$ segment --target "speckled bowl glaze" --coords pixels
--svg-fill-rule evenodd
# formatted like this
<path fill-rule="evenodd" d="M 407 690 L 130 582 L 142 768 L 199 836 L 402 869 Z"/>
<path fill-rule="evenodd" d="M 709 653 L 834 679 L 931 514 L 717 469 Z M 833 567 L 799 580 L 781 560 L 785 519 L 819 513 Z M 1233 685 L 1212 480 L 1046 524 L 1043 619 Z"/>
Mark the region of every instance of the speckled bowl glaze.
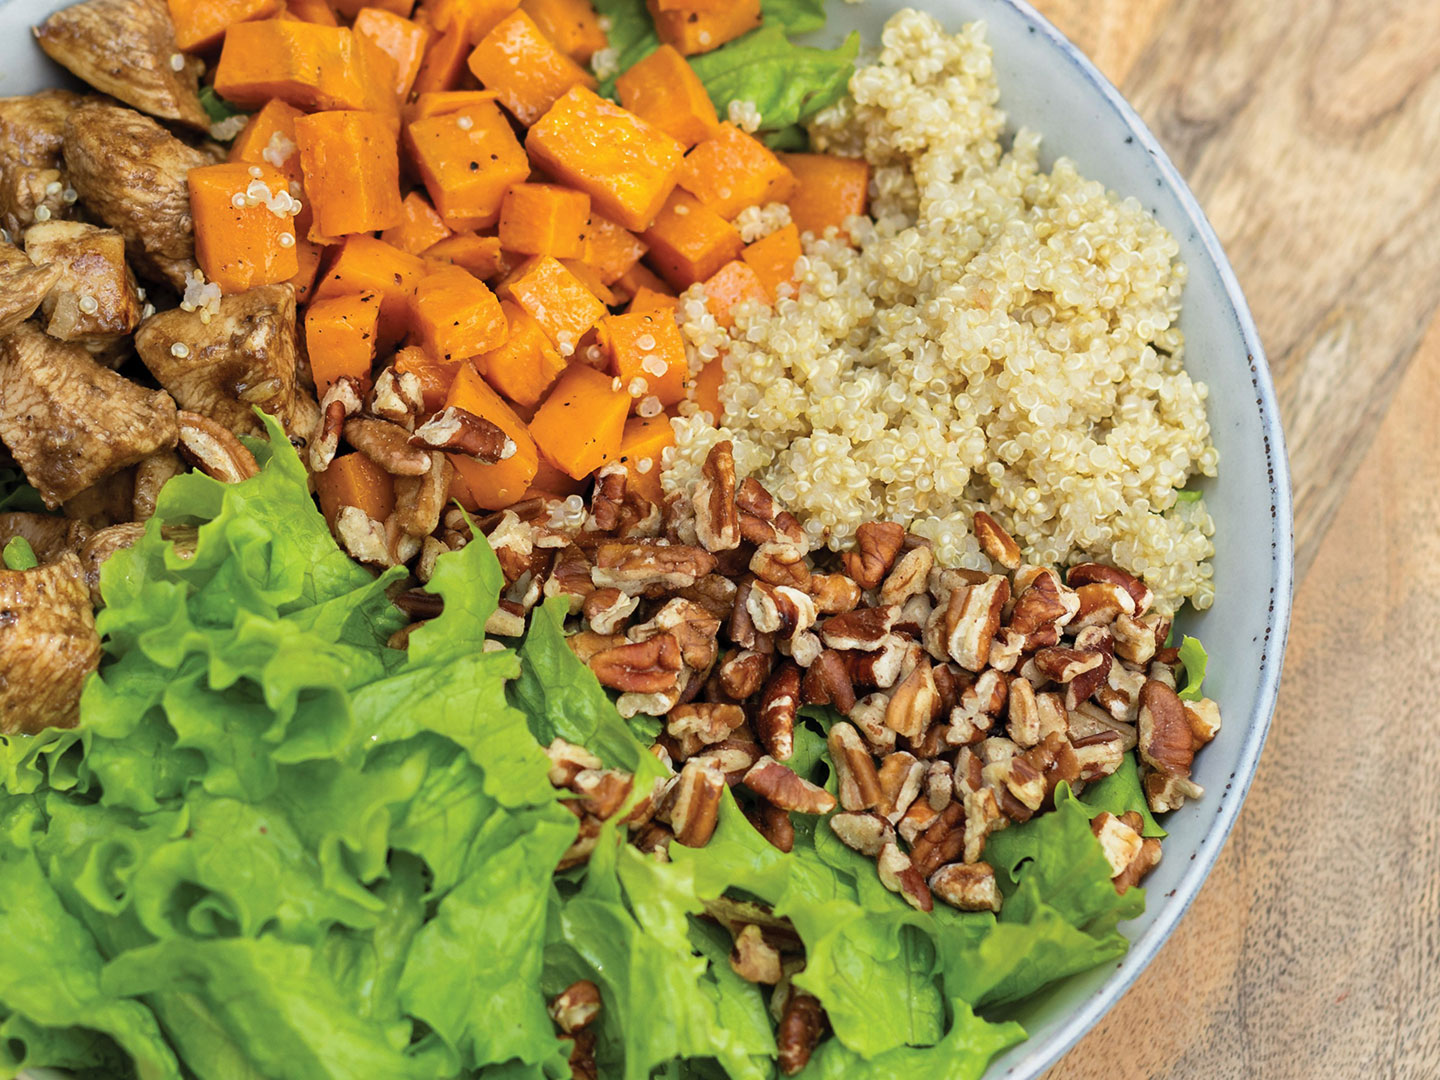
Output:
<path fill-rule="evenodd" d="M 1220 737 L 1199 756 L 1195 774 L 1208 796 L 1168 817 L 1164 861 L 1146 883 L 1150 901 L 1145 915 L 1126 926 L 1133 947 L 1119 962 L 1067 980 L 1025 1005 L 1022 1018 L 1032 1037 L 995 1062 L 989 1077 L 1035 1078 L 1056 1061 L 1122 996 L 1175 930 L 1208 874 L 1239 813 L 1265 739 L 1279 684 L 1292 592 L 1292 525 L 1289 475 L 1274 391 L 1257 332 L 1236 278 L 1204 213 L 1160 145 L 1121 95 L 1074 46 L 1022 0 L 914 0 L 952 30 L 975 18 L 986 21 L 1004 108 L 1011 123 L 1043 132 L 1046 161 L 1062 155 L 1075 159 L 1082 172 L 1122 194 L 1137 196 L 1176 237 L 1189 272 L 1181 324 L 1187 339 L 1187 368 L 1210 387 L 1209 415 L 1220 456 L 1220 476 L 1203 487 L 1216 527 L 1215 604 L 1202 615 L 1187 614 L 1180 626 L 1205 641 L 1211 659 L 1206 691 L 1219 702 L 1226 722 Z M 63 3 L 58 0 L 0 0 L 0 97 L 23 93 L 69 81 L 35 46 L 29 28 Z M 906 5 L 898 0 L 868 0 L 863 5 L 831 4 L 832 22 L 820 36 L 830 41 L 858 28 L 867 42 L 876 43 L 886 18 Z"/>

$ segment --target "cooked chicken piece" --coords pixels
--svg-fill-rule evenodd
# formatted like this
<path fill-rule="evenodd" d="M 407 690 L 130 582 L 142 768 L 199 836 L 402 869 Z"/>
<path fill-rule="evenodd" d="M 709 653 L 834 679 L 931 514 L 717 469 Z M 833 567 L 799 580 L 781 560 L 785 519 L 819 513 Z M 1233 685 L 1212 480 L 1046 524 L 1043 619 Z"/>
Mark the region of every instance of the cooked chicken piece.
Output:
<path fill-rule="evenodd" d="M 184 290 L 187 275 L 195 269 L 193 227 L 187 183 L 188 170 L 210 164 L 208 156 L 175 138 L 155 122 L 131 109 L 87 98 L 70 111 L 65 130 L 64 157 L 72 185 L 88 212 L 123 234 L 131 264 L 141 276 L 169 281 L 177 290 Z"/>
<path fill-rule="evenodd" d="M 23 252 L 9 244 L 0 243 L 0 337 L 10 333 L 32 315 L 61 277 L 61 268 L 54 266 L 36 266 Z"/>
<path fill-rule="evenodd" d="M 56 341 L 29 323 L 0 341 L 0 438 L 51 509 L 101 480 L 161 448 L 175 445 L 178 433 L 175 403 L 165 391 L 149 391 L 96 363 L 82 346 Z"/>
<path fill-rule="evenodd" d="M 86 523 L 54 515 L 24 512 L 0 513 L 0 549 L 16 536 L 23 537 L 30 545 L 40 564 L 53 562 L 68 552 L 78 553 L 93 531 Z"/>
<path fill-rule="evenodd" d="M 0 99 L 0 225 L 15 238 L 36 219 L 36 211 L 43 206 L 42 218 L 64 216 L 70 207 L 65 195 L 67 180 L 61 169 L 63 130 L 67 114 L 79 99 L 78 95 L 65 90 L 47 90 L 30 95 Z"/>
<path fill-rule="evenodd" d="M 166 0 L 87 0 L 54 13 L 34 31 L 41 48 L 52 58 L 93 87 L 154 116 L 208 131 L 210 121 L 199 101 L 197 71 L 179 51 Z"/>
<path fill-rule="evenodd" d="M 293 433 L 296 395 L 297 345 L 295 292 L 290 284 L 276 284 L 221 298 L 219 313 L 205 321 L 200 313 L 177 308 L 153 315 L 135 332 L 135 347 L 147 367 L 182 409 L 205 415 L 236 433 L 258 433 L 263 429 L 251 406 L 257 406 L 276 417 Z"/>
<path fill-rule="evenodd" d="M 60 278 L 41 305 L 47 320 L 46 333 L 63 341 L 77 341 L 91 348 L 102 348 L 131 333 L 141 320 L 141 305 L 136 283 L 125 260 L 124 237 L 117 231 L 78 222 L 53 220 L 31 226 L 24 235 L 25 251 L 32 263 L 60 268 Z"/>
<path fill-rule="evenodd" d="M 0 570 L 0 734 L 33 734 L 48 727 L 72 727 L 78 722 L 80 694 L 86 677 L 98 666 L 101 650 L 88 589 L 84 581 L 80 558 L 68 551 L 56 561 L 24 571 Z"/>
<path fill-rule="evenodd" d="M 133 518 L 136 467 L 127 467 L 111 474 L 66 500 L 63 505 L 63 513 L 67 518 L 83 523 L 92 530 L 100 530 L 116 524 L 130 522 Z"/>
<path fill-rule="evenodd" d="M 94 533 L 84 544 L 79 555 L 84 575 L 84 580 L 92 601 L 96 608 L 103 605 L 100 583 L 101 570 L 105 562 L 119 550 L 126 549 L 139 542 L 147 529 L 144 523 L 134 522 L 112 526 Z M 182 559 L 193 558 L 198 542 L 198 529 L 193 526 L 174 525 L 161 527 L 161 537 L 172 544 L 175 555 Z"/>

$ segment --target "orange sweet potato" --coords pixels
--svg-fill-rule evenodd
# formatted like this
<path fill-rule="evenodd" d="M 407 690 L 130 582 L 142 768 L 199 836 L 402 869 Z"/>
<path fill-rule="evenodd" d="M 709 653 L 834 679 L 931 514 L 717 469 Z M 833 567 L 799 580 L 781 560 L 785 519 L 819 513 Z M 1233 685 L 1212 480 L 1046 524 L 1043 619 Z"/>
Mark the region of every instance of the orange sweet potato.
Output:
<path fill-rule="evenodd" d="M 500 302 L 508 325 L 508 337 L 505 343 L 479 358 L 485 376 L 490 385 L 518 405 L 529 407 L 536 406 L 553 383 L 566 368 L 566 363 L 555 350 L 540 324 L 518 305 L 508 299 Z"/>
<path fill-rule="evenodd" d="M 194 225 L 196 259 L 207 278 L 228 294 L 240 293 L 254 287 L 286 281 L 299 272 L 293 215 L 282 207 L 279 213 L 270 209 L 276 195 L 288 201 L 288 181 L 282 172 L 270 166 L 248 166 L 243 163 L 227 163 L 191 169 L 187 177 Z"/>
<path fill-rule="evenodd" d="M 465 63 L 470 46 L 463 28 L 446 32 L 434 31 L 412 88 L 414 94 L 454 90 L 459 84 L 466 70 Z"/>
<path fill-rule="evenodd" d="M 310 241 L 306 237 L 297 236 L 295 249 L 299 266 L 297 274 L 289 280 L 295 290 L 297 303 L 302 305 L 310 299 L 315 286 L 325 248 Z"/>
<path fill-rule="evenodd" d="M 393 61 L 395 68 L 394 90 L 397 99 L 402 102 L 408 97 L 418 74 L 431 34 L 428 29 L 394 12 L 378 7 L 363 7 L 354 18 L 353 29 L 355 33 L 370 40 Z"/>
<path fill-rule="evenodd" d="M 468 106 L 455 113 L 415 120 L 406 127 L 406 141 L 412 158 L 437 211 L 452 229 L 488 228 L 496 223 L 505 192 L 514 184 L 526 180 L 530 172 L 529 160 L 500 109 L 492 100 Z"/>
<path fill-rule="evenodd" d="M 272 99 L 250 118 L 246 126 L 232 144 L 229 156 L 230 161 L 261 165 L 269 165 L 279 168 L 289 180 L 304 181 L 295 139 L 295 121 L 305 114 L 279 99 Z"/>
<path fill-rule="evenodd" d="M 727 329 L 734 325 L 733 308 L 740 303 L 753 300 L 763 305 L 769 305 L 770 299 L 764 284 L 753 269 L 746 263 L 740 260 L 731 260 L 705 282 L 706 304 L 718 323 Z"/>
<path fill-rule="evenodd" d="M 381 240 L 412 255 L 418 255 L 452 235 L 452 231 L 448 228 L 425 196 L 419 192 L 411 191 L 402 201 L 402 219 L 400 223 L 382 232 Z"/>
<path fill-rule="evenodd" d="M 731 220 L 749 206 L 786 201 L 796 190 L 796 179 L 775 154 L 757 139 L 729 123 L 722 123 L 711 137 L 700 143 L 688 154 L 678 174 L 678 184 L 726 219 Z"/>
<path fill-rule="evenodd" d="M 399 188 L 398 155 L 394 131 L 383 115 L 372 111 L 344 110 L 317 113 L 296 119 L 295 128 L 306 192 L 315 217 L 310 238 L 333 237 L 385 229 L 399 224 L 403 216 Z"/>
<path fill-rule="evenodd" d="M 317 25 L 334 27 L 339 25 L 333 9 L 325 0 L 287 0 L 278 17 L 287 20 L 312 23 Z"/>
<path fill-rule="evenodd" d="M 535 22 L 547 38 L 578 63 L 588 65 L 595 52 L 605 48 L 608 42 L 606 33 L 601 27 L 596 11 L 588 0 L 522 0 L 521 7 Z"/>
<path fill-rule="evenodd" d="M 792 220 L 801 232 L 810 232 L 820 237 L 828 227 L 834 226 L 843 232 L 845 220 L 852 215 L 862 215 L 866 212 L 870 171 L 869 163 L 863 160 L 823 154 L 781 154 L 781 160 L 797 179 L 797 188 L 788 198 Z"/>
<path fill-rule="evenodd" d="M 553 257 L 536 255 L 516 268 L 497 289 L 499 295 L 514 302 L 539 323 L 562 357 L 568 357 L 576 351 L 581 339 L 605 313 L 605 307 L 574 274 Z"/>
<path fill-rule="evenodd" d="M 447 32 L 456 29 L 461 31 L 472 46 L 478 43 L 501 21 L 518 8 L 520 0 L 427 0 L 426 8 L 433 23 L 437 28 Z"/>
<path fill-rule="evenodd" d="M 720 423 L 723 417 L 723 409 L 720 398 L 720 387 L 724 380 L 723 357 L 717 357 L 704 365 L 696 376 L 692 395 L 702 411 L 709 413 L 715 423 Z"/>
<path fill-rule="evenodd" d="M 594 268 L 588 264 L 576 259 L 561 259 L 561 264 L 568 270 L 605 306 L 617 306 L 620 302 L 613 292 L 602 282 Z"/>
<path fill-rule="evenodd" d="M 508 333 L 505 317 L 493 293 L 479 280 L 461 267 L 447 265 L 425 275 L 416 285 L 411 301 L 412 326 L 425 350 L 439 360 L 447 362 L 458 361 L 488 352 L 504 343 Z"/>
<path fill-rule="evenodd" d="M 675 445 L 675 435 L 668 416 L 661 415 L 653 417 L 631 416 L 625 423 L 622 434 L 619 461 L 627 466 L 627 490 L 657 504 L 663 501 L 663 490 L 661 485 L 662 457 L 665 448 Z"/>
<path fill-rule="evenodd" d="M 414 94 L 414 100 L 403 109 L 403 118 L 406 124 L 431 117 L 457 113 L 471 106 L 498 100 L 495 92 L 486 90 L 450 90 Z"/>
<path fill-rule="evenodd" d="M 530 433 L 549 459 L 572 478 L 581 479 L 618 456 L 623 430 L 631 399 L 624 389 L 614 390 L 612 377 L 582 364 L 571 366 L 559 380 L 531 422 Z"/>
<path fill-rule="evenodd" d="M 749 245 L 742 251 L 741 256 L 745 263 L 755 272 L 766 291 L 768 300 L 773 303 L 780 285 L 793 283 L 795 264 L 802 254 L 799 229 L 792 223 Z"/>
<path fill-rule="evenodd" d="M 600 322 L 600 344 L 609 353 L 612 374 L 619 377 L 623 389 L 638 401 L 648 396 L 655 396 L 664 407 L 684 401 L 688 364 L 683 338 L 672 312 L 652 311 L 607 316 Z"/>
<path fill-rule="evenodd" d="M 436 359 L 419 346 L 408 346 L 396 352 L 393 365 L 399 374 L 413 373 L 420 382 L 424 406 L 427 412 L 437 411 L 443 407 L 451 384 L 463 361 L 444 362 Z"/>
<path fill-rule="evenodd" d="M 415 285 L 426 270 L 420 259 L 368 234 L 347 237 L 313 293 L 316 300 L 369 291 L 377 292 L 382 296 L 379 326 L 381 347 L 388 347 L 404 337 L 409 327 L 409 301 Z"/>
<path fill-rule="evenodd" d="M 175 43 L 182 52 L 199 52 L 207 50 L 219 43 L 228 28 L 237 23 L 271 17 L 281 10 L 283 0 L 167 0 L 175 30 Z"/>
<path fill-rule="evenodd" d="M 452 263 L 462 267 L 481 280 L 488 280 L 503 272 L 505 262 L 498 237 L 480 236 L 471 232 L 462 232 L 435 243 L 423 253 L 425 258 Z"/>
<path fill-rule="evenodd" d="M 669 286 L 643 263 L 637 263 L 612 284 L 612 291 L 621 302 L 626 302 L 644 289 L 665 294 L 672 292 Z"/>
<path fill-rule="evenodd" d="M 236 23 L 227 30 L 214 81 L 215 92 L 228 101 L 245 108 L 257 108 L 274 97 L 303 110 L 361 110 L 373 105 L 373 94 L 366 82 L 371 71 L 351 29 L 280 19 Z"/>
<path fill-rule="evenodd" d="M 468 67 L 485 88 L 495 91 L 506 108 L 525 126 L 531 125 L 548 111 L 561 96 L 574 86 L 596 87 L 597 82 L 593 74 L 581 67 L 547 38 L 529 15 L 517 10 L 504 18 L 482 39 L 468 58 Z"/>
<path fill-rule="evenodd" d="M 567 475 L 541 454 L 539 458 L 537 472 L 523 498 L 527 499 L 538 496 L 563 499 L 572 494 L 584 495 L 589 485 L 586 479 L 578 480 Z"/>
<path fill-rule="evenodd" d="M 607 286 L 615 283 L 643 257 L 649 248 L 640 238 L 604 216 L 592 210 L 586 234 L 582 261 L 594 268 L 597 276 Z"/>
<path fill-rule="evenodd" d="M 661 41 L 675 48 L 681 55 L 688 56 L 708 52 L 760 26 L 762 21 L 760 0 L 730 0 L 719 6 L 701 0 L 682 7 L 671 6 L 670 10 L 662 10 L 662 5 L 655 0 L 647 0 L 647 6 L 654 20 L 656 31 Z"/>
<path fill-rule="evenodd" d="M 465 364 L 459 367 L 445 404 L 458 406 L 497 425 L 516 443 L 516 454 L 492 465 L 481 464 L 472 457 L 449 455 L 474 506 L 482 509 L 495 510 L 509 506 L 521 498 L 535 476 L 538 468 L 538 453 L 535 442 L 527 426 L 483 379 L 473 365 Z"/>
<path fill-rule="evenodd" d="M 552 184 L 521 183 L 512 186 L 504 196 L 498 226 L 500 244 L 506 250 L 528 255 L 552 255 L 561 259 L 578 258 L 585 253 L 587 231 L 591 217 L 589 196 L 582 192 Z"/>
<path fill-rule="evenodd" d="M 371 368 L 376 352 L 381 298 L 377 292 L 367 292 L 312 301 L 304 314 L 306 347 L 319 397 L 341 376 L 351 376 L 369 387 Z"/>
<path fill-rule="evenodd" d="M 321 509 L 332 529 L 341 509 L 346 506 L 357 506 L 373 519 L 384 522 L 394 509 L 394 493 L 392 476 L 363 453 L 355 452 L 335 457 L 324 472 L 315 474 L 314 483 Z"/>
<path fill-rule="evenodd" d="M 638 231 L 647 228 L 675 185 L 676 173 L 683 156 L 683 148 L 677 140 L 583 86 L 577 86 L 568 91 L 528 132 L 526 147 L 535 163 L 557 180 L 589 194 L 596 209 L 625 228 Z"/>
<path fill-rule="evenodd" d="M 378 9 L 408 19 L 411 15 L 415 4 L 414 0 L 330 0 L 338 13 L 354 21 L 365 8 Z"/>
<path fill-rule="evenodd" d="M 697 282 L 706 280 L 732 259 L 738 257 L 744 246 L 740 233 L 727 221 L 687 192 L 676 190 L 643 238 L 650 246 L 649 261 L 664 279 L 677 290 L 682 290 Z"/>
<path fill-rule="evenodd" d="M 663 45 L 616 78 L 615 89 L 623 106 L 679 141 L 687 149 L 710 137 L 719 124 L 717 112 L 702 82 L 678 51 L 669 45 Z"/>
<path fill-rule="evenodd" d="M 673 316 L 678 308 L 678 298 L 668 293 L 642 285 L 630 300 L 627 309 L 628 314 L 651 312 L 665 313 Z"/>

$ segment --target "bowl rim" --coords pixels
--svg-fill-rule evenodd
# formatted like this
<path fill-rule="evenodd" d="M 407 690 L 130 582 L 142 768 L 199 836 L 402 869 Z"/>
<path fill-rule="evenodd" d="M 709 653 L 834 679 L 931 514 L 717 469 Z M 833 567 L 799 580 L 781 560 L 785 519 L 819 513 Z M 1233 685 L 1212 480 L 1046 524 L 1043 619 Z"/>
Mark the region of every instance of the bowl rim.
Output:
<path fill-rule="evenodd" d="M 1246 350 L 1250 376 L 1259 408 L 1272 506 L 1270 583 L 1274 594 L 1267 619 L 1255 704 L 1250 713 L 1230 790 L 1175 889 L 1158 908 L 1155 920 L 1136 939 L 1100 987 L 1048 1036 L 1023 1043 L 1021 1058 L 1006 1068 L 1003 1075 L 1027 1080 L 1039 1076 L 1062 1058 L 1128 992 L 1174 931 L 1203 886 L 1237 820 L 1257 768 L 1276 705 L 1293 600 L 1293 510 L 1291 480 L 1277 398 L 1259 333 L 1237 278 L 1217 235 L 1192 191 L 1156 137 L 1126 98 L 1086 55 L 1027 0 L 991 0 L 1011 8 L 1093 87 L 1105 104 L 1152 157 L 1166 184 L 1173 190 L 1196 239 L 1216 269 Z"/>

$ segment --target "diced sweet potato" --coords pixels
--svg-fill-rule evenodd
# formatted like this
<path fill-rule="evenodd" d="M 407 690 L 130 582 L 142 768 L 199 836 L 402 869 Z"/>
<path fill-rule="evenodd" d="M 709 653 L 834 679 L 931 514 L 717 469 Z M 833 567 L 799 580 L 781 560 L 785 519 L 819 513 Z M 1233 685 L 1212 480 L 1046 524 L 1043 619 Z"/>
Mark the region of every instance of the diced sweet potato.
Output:
<path fill-rule="evenodd" d="M 678 141 L 631 113 L 603 99 L 586 87 L 578 86 L 568 91 L 528 132 L 526 147 L 535 163 L 554 178 L 591 196 L 595 209 L 626 228 L 637 231 L 647 228 L 674 186 L 684 149 Z"/>
<path fill-rule="evenodd" d="M 613 284 L 639 262 L 649 248 L 639 237 L 602 215 L 592 211 L 586 234 L 582 260 L 593 268 L 601 281 L 608 286 Z"/>
<path fill-rule="evenodd" d="M 403 111 L 404 123 L 409 124 L 418 120 L 457 113 L 471 106 L 496 101 L 498 97 L 493 90 L 451 90 L 420 93 L 415 96 L 415 100 L 406 106 Z"/>
<path fill-rule="evenodd" d="M 502 104 L 525 126 L 531 125 L 548 111 L 561 96 L 574 86 L 596 87 L 597 82 L 593 74 L 581 67 L 547 38 L 529 15 L 517 10 L 499 22 L 480 42 L 468 58 L 468 67 L 485 88 L 496 92 Z"/>
<path fill-rule="evenodd" d="M 561 259 L 561 264 L 568 270 L 605 306 L 617 306 L 620 302 L 603 282 L 594 268 L 588 264 L 576 259 Z"/>
<path fill-rule="evenodd" d="M 518 8 L 520 0 L 429 0 L 426 6 L 434 26 L 443 32 L 459 30 L 470 45 L 477 44 L 499 23 Z"/>
<path fill-rule="evenodd" d="M 749 245 L 742 251 L 741 256 L 745 263 L 755 272 L 766 291 L 768 299 L 773 303 L 780 285 L 793 283 L 795 264 L 802 254 L 799 229 L 792 223 Z"/>
<path fill-rule="evenodd" d="M 463 30 L 444 31 L 433 32 L 412 89 L 416 94 L 452 90 L 459 84 L 466 70 L 465 62 L 470 50 L 470 44 Z"/>
<path fill-rule="evenodd" d="M 734 324 L 733 308 L 740 303 L 753 300 L 765 306 L 771 301 L 763 283 L 756 273 L 747 263 L 740 260 L 732 260 L 708 279 L 704 284 L 707 306 L 720 325 L 728 329 Z"/>
<path fill-rule="evenodd" d="M 342 376 L 351 376 L 369 387 L 371 368 L 376 353 L 381 296 L 373 291 L 312 301 L 306 310 L 305 321 L 306 346 L 318 396 L 323 396 L 326 390 Z"/>
<path fill-rule="evenodd" d="M 444 362 L 436 359 L 419 346 L 408 346 L 395 353 L 394 366 L 397 373 L 412 373 L 420 381 L 425 411 L 434 413 L 443 407 L 451 385 L 463 361 Z"/>
<path fill-rule="evenodd" d="M 654 20 L 656 31 L 661 41 L 686 56 L 708 52 L 760 26 L 762 20 L 760 0 L 728 0 L 724 5 L 714 6 L 703 2 L 662 11 L 657 0 L 647 0 L 647 6 Z"/>
<path fill-rule="evenodd" d="M 297 304 L 305 304 L 311 298 L 316 282 L 325 248 L 312 242 L 305 237 L 297 236 L 295 248 L 299 267 L 297 274 L 288 281 L 295 290 Z"/>
<path fill-rule="evenodd" d="M 207 278 L 227 294 L 239 293 L 258 286 L 283 282 L 299 273 L 293 215 L 289 208 L 288 179 L 273 166 L 224 163 L 189 170 L 188 183 L 195 234 L 196 259 Z"/>
<path fill-rule="evenodd" d="M 303 176 L 295 136 L 295 123 L 304 113 L 278 99 L 273 99 L 252 115 L 246 126 L 232 144 L 229 156 L 229 161 L 277 167 L 290 181 L 303 182 Z"/>
<path fill-rule="evenodd" d="M 718 126 L 719 120 L 715 107 L 699 77 L 676 49 L 669 45 L 663 45 L 616 78 L 616 91 L 623 106 L 679 141 L 687 149 L 710 137 Z"/>
<path fill-rule="evenodd" d="M 412 326 L 425 350 L 438 359 L 447 362 L 462 360 L 485 353 L 502 345 L 506 339 L 507 329 L 505 317 L 495 296 L 480 280 L 461 267 L 450 265 L 425 275 L 417 284 L 411 300 Z"/>
<path fill-rule="evenodd" d="M 488 280 L 503 272 L 505 262 L 498 237 L 480 236 L 471 232 L 461 232 L 436 243 L 423 253 L 425 258 L 449 262 L 462 267 L 481 280 Z"/>
<path fill-rule="evenodd" d="M 566 368 L 566 361 L 558 354 L 541 326 L 521 307 L 508 299 L 500 302 L 508 325 L 508 338 L 504 344 L 478 358 L 487 382 L 506 397 L 522 406 L 532 407 L 538 405 L 548 389 Z"/>
<path fill-rule="evenodd" d="M 324 472 L 316 474 L 314 478 L 316 492 L 322 512 L 333 530 L 340 510 L 347 506 L 358 507 L 373 519 L 384 522 L 394 509 L 393 479 L 384 469 L 363 453 L 355 452 L 335 457 Z"/>
<path fill-rule="evenodd" d="M 428 29 L 394 12 L 378 7 L 364 7 L 356 14 L 353 28 L 355 33 L 369 39 L 395 63 L 394 91 L 398 100 L 403 102 L 408 96 L 418 75 L 431 35 Z"/>
<path fill-rule="evenodd" d="M 582 192 L 552 184 L 522 183 L 511 187 L 503 199 L 498 226 L 500 244 L 506 250 L 528 255 L 550 255 L 564 259 L 581 257 L 586 249 L 586 236 L 591 216 L 589 196 Z"/>
<path fill-rule="evenodd" d="M 668 416 L 661 415 L 653 417 L 631 416 L 625 423 L 622 435 L 619 461 L 627 466 L 627 490 L 657 504 L 663 501 L 663 490 L 661 485 L 662 459 L 665 448 L 675 445 L 675 435 Z"/>
<path fill-rule="evenodd" d="M 606 316 L 600 323 L 600 343 L 610 356 L 611 372 L 619 377 L 623 389 L 638 401 L 648 396 L 656 397 L 664 407 L 684 401 L 688 364 L 684 342 L 673 312 L 651 311 Z"/>
<path fill-rule="evenodd" d="M 582 479 L 619 455 L 622 434 L 631 399 L 625 391 L 613 389 L 613 378 L 581 363 L 570 367 L 562 376 L 536 414 L 530 426 L 531 434 L 550 460 L 571 477 Z"/>
<path fill-rule="evenodd" d="M 578 480 L 566 474 L 541 454 L 538 460 L 537 472 L 523 498 L 527 499 L 538 496 L 563 499 L 572 494 L 584 494 L 588 485 L 586 478 Z"/>
<path fill-rule="evenodd" d="M 846 218 L 866 214 L 870 168 L 866 160 L 823 154 L 781 154 L 781 160 L 797 179 L 797 188 L 786 200 L 790 207 L 792 220 L 800 231 L 822 236 L 828 227 L 834 226 L 843 232 Z"/>
<path fill-rule="evenodd" d="M 411 191 L 402 201 L 402 219 L 400 223 L 382 232 L 381 239 L 399 249 L 413 255 L 419 255 L 429 248 L 452 235 L 452 231 L 446 225 L 425 196 L 419 192 Z"/>
<path fill-rule="evenodd" d="M 315 290 L 313 297 L 317 300 L 369 291 L 377 292 L 382 296 L 379 326 L 381 347 L 385 347 L 401 340 L 409 329 L 409 301 L 415 285 L 426 270 L 422 261 L 379 239 L 366 235 L 357 235 L 346 238 Z"/>
<path fill-rule="evenodd" d="M 678 308 L 678 298 L 668 293 L 642 285 L 628 303 L 627 314 L 650 312 L 659 312 L 674 315 Z"/>
<path fill-rule="evenodd" d="M 497 425 L 516 443 L 516 454 L 492 465 L 483 464 L 470 457 L 455 454 L 449 455 L 475 507 L 491 510 L 503 509 L 521 498 L 535 476 L 538 468 L 538 454 L 535 441 L 523 421 L 483 379 L 473 365 L 465 364 L 458 370 L 445 404 L 460 407 Z"/>
<path fill-rule="evenodd" d="M 339 25 L 333 9 L 325 0 L 286 0 L 278 17 L 287 20 L 312 23 L 317 25 L 334 27 Z"/>
<path fill-rule="evenodd" d="M 355 110 L 368 108 L 374 101 L 366 81 L 369 71 L 351 29 L 289 20 L 273 19 L 239 23 L 229 28 L 215 73 L 215 92 L 240 107 L 257 108 L 276 97 L 302 110 Z"/>
<path fill-rule="evenodd" d="M 449 226 L 455 230 L 485 228 L 496 224 L 505 192 L 514 184 L 527 180 L 531 169 L 525 151 L 515 137 L 508 122 L 495 102 L 481 102 L 454 113 L 414 121 L 406 128 L 407 146 L 436 209 Z"/>
<path fill-rule="evenodd" d="M 705 364 L 697 375 L 693 389 L 693 398 L 702 410 L 709 413 L 716 424 L 720 423 L 723 417 L 723 409 L 720 399 L 720 387 L 724 380 L 723 357 L 718 357 Z"/>
<path fill-rule="evenodd" d="M 522 0 L 521 7 L 535 22 L 542 32 L 564 52 L 579 64 L 589 64 L 594 54 L 607 46 L 607 38 L 594 8 L 588 0 Z"/>
<path fill-rule="evenodd" d="M 283 0 L 167 0 L 174 26 L 176 46 L 182 51 L 189 53 L 205 51 L 218 44 L 228 28 L 237 23 L 271 17 L 281 10 Z"/>
<path fill-rule="evenodd" d="M 394 129 L 382 114 L 370 111 L 343 110 L 317 113 L 296 119 L 295 128 L 305 188 L 314 216 L 310 239 L 317 240 L 386 229 L 398 224 L 403 216 L 400 197 L 398 156 Z"/>
<path fill-rule="evenodd" d="M 776 155 L 757 139 L 728 122 L 719 126 L 711 137 L 700 143 L 688 154 L 678 174 L 678 184 L 726 219 L 731 220 L 747 207 L 786 200 L 795 192 L 797 180 Z"/>
<path fill-rule="evenodd" d="M 686 191 L 677 190 L 672 194 L 650 229 L 642 237 L 650 246 L 649 261 L 665 280 L 677 290 L 682 290 L 697 282 L 708 279 L 729 261 L 739 256 L 744 246 L 739 232 L 726 220 Z"/>
<path fill-rule="evenodd" d="M 551 256 L 535 256 L 516 268 L 497 289 L 499 295 L 516 303 L 537 321 L 564 358 L 574 353 L 581 339 L 605 313 L 605 307 L 575 275 Z"/>
<path fill-rule="evenodd" d="M 643 289 L 649 289 L 656 292 L 669 294 L 671 290 L 669 286 L 643 263 L 637 263 L 612 284 L 612 290 L 620 301 L 626 302 Z"/>

